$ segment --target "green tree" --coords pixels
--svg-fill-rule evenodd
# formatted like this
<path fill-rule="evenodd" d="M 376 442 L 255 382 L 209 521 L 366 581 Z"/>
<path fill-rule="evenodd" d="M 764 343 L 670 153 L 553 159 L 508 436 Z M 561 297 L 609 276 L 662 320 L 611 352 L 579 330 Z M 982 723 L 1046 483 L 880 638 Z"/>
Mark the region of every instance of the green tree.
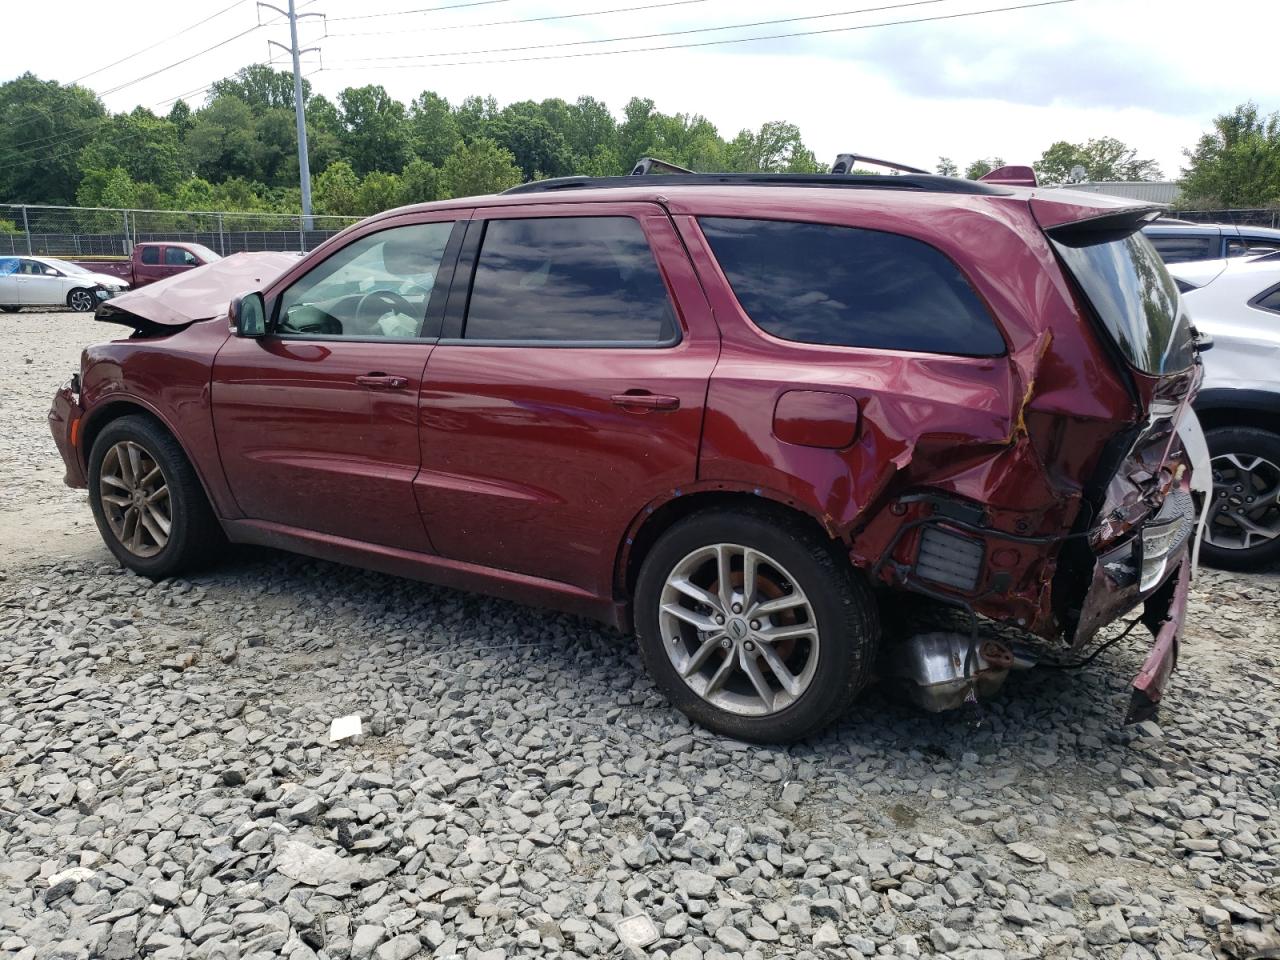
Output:
<path fill-rule="evenodd" d="M 293 76 L 291 71 L 275 70 L 265 64 L 253 64 L 237 71 L 235 75 L 215 82 L 209 89 L 209 100 L 224 96 L 233 96 L 241 100 L 257 113 L 274 108 L 294 109 L 294 97 Z M 302 80 L 304 105 L 310 96 L 310 84 L 306 79 Z"/>
<path fill-rule="evenodd" d="M 477 96 L 466 97 L 454 113 L 459 135 L 464 141 L 469 142 L 488 135 L 488 126 L 498 114 L 497 101 L 492 96 L 485 98 Z"/>
<path fill-rule="evenodd" d="M 534 179 L 536 175 L 559 176 L 569 173 L 571 168 L 571 155 L 562 137 L 539 113 L 538 105 L 529 102 L 508 106 L 489 125 L 489 138 L 511 153 L 526 180 Z"/>
<path fill-rule="evenodd" d="M 360 182 L 351 165 L 344 160 L 337 160 L 328 166 L 315 180 L 313 192 L 314 211 L 321 214 L 352 215 L 360 215 L 373 211 L 363 211 L 358 207 Z"/>
<path fill-rule="evenodd" d="M 447 100 L 431 91 L 423 91 L 410 105 L 408 116 L 409 138 L 410 148 L 415 156 L 437 167 L 449 156 L 460 137 L 458 126 L 451 107 Z"/>
<path fill-rule="evenodd" d="M 134 181 L 152 183 L 167 192 L 174 190 L 181 181 L 191 175 L 191 168 L 187 153 L 180 143 L 176 126 L 167 119 L 157 117 L 146 109 L 139 107 L 127 114 L 117 114 L 99 125 L 92 140 L 80 151 L 79 162 L 82 171 L 124 169 Z"/>
<path fill-rule="evenodd" d="M 400 174 L 400 193 L 398 204 L 408 204 L 429 202 L 440 198 L 440 169 L 420 158 L 414 157 Z"/>
<path fill-rule="evenodd" d="M 964 176 L 968 179 L 977 180 L 988 173 L 1005 165 L 1005 161 L 998 157 L 987 158 L 975 160 L 966 167 Z"/>
<path fill-rule="evenodd" d="M 372 171 L 392 172 L 400 170 L 407 161 L 409 148 L 404 105 L 392 98 L 381 85 L 368 85 L 360 87 L 347 87 L 339 95 L 339 106 L 342 123 L 341 150 L 359 176 L 363 176 Z"/>
<path fill-rule="evenodd" d="M 521 183 L 521 171 L 510 152 L 501 147 L 495 141 L 485 138 L 480 138 L 470 143 L 460 144 L 444 163 L 440 172 L 441 195 L 448 198 L 479 195 L 498 192 Z"/>
<path fill-rule="evenodd" d="M 138 185 L 124 168 L 118 166 L 110 169 L 96 169 L 87 173 L 81 182 L 74 201 L 80 206 L 129 208 L 138 206 Z"/>
<path fill-rule="evenodd" d="M 187 135 L 193 123 L 193 112 L 185 100 L 179 99 L 172 106 L 166 118 L 175 126 L 180 142 L 184 142 Z"/>
<path fill-rule="evenodd" d="M 1203 207 L 1250 207 L 1280 204 L 1280 113 L 1262 114 L 1256 104 L 1248 102 L 1238 106 L 1230 113 L 1215 117 L 1212 131 L 1203 135 L 1193 149 L 1184 152 L 1188 160 L 1181 183 L 1183 195 L 1192 204 Z"/>
<path fill-rule="evenodd" d="M 196 113 L 186 139 L 187 147 L 193 160 L 196 174 L 212 182 L 219 182 L 232 177 L 256 178 L 259 172 L 257 154 L 257 123 L 251 107 L 241 98 L 234 96 L 219 96 L 212 99 L 206 107 Z"/>
<path fill-rule="evenodd" d="M 371 214 L 381 212 L 395 207 L 401 204 L 402 186 L 400 177 L 395 174 L 374 171 L 363 178 L 357 191 L 355 203 L 356 211 L 361 214 Z"/>
<path fill-rule="evenodd" d="M 1085 179 L 1091 181 L 1120 181 L 1153 180 L 1161 178 L 1162 174 L 1155 160 L 1137 158 L 1137 151 L 1115 138 L 1103 137 L 1080 143 L 1059 141 L 1052 144 L 1033 165 L 1039 181 L 1049 184 L 1061 184 L 1071 181 L 1073 168 L 1084 167 Z"/>
<path fill-rule="evenodd" d="M 937 174 L 943 176 L 954 177 L 958 176 L 959 171 L 957 166 L 950 158 L 940 155 L 936 169 Z"/>
<path fill-rule="evenodd" d="M 616 121 L 604 103 L 589 96 L 582 96 L 565 110 L 565 125 L 561 131 L 570 150 L 576 157 L 587 157 L 615 148 L 618 129 Z"/>
<path fill-rule="evenodd" d="M 728 144 L 727 159 L 730 170 L 745 172 L 777 172 L 810 173 L 817 172 L 820 168 L 813 153 L 804 146 L 799 129 L 795 124 L 779 121 L 764 123 L 758 132 L 743 130 Z"/>
<path fill-rule="evenodd" d="M 67 204 L 74 201 L 82 175 L 78 154 L 103 122 L 106 112 L 96 95 L 89 89 L 78 86 L 63 86 L 54 81 L 42 81 L 29 72 L 0 85 L 0 202 Z"/>

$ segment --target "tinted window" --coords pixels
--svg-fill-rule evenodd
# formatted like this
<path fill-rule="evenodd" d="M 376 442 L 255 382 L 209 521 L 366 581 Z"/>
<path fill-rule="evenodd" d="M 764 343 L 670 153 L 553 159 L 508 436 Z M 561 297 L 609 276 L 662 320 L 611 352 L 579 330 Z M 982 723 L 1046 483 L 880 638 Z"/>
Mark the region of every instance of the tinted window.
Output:
<path fill-rule="evenodd" d="M 1202 236 L 1156 236 L 1150 238 L 1150 241 L 1165 263 L 1189 262 L 1216 258 L 1218 254 L 1217 250 L 1218 238 Z"/>
<path fill-rule="evenodd" d="M 1176 286 L 1152 245 L 1141 232 L 1123 236 L 1086 234 L 1078 238 L 1053 240 L 1055 246 L 1124 356 L 1140 370 L 1154 375 L 1185 369 L 1195 359 L 1189 321 L 1181 305 Z"/>
<path fill-rule="evenodd" d="M 493 220 L 487 224 L 475 272 L 464 332 L 465 339 L 487 340 L 656 343 L 673 341 L 677 329 L 673 308 L 641 226 L 635 219 L 622 217 Z"/>
<path fill-rule="evenodd" d="M 146 265 L 156 265 L 160 263 L 160 248 L 156 247 L 144 247 L 141 253 L 141 262 Z"/>
<path fill-rule="evenodd" d="M 0 258 L 0 276 L 4 276 L 13 274 L 17 272 L 19 262 L 17 258 Z"/>
<path fill-rule="evenodd" d="M 1256 298 L 1251 302 L 1253 306 L 1276 313 L 1280 313 L 1280 285 L 1265 292 Z"/>
<path fill-rule="evenodd" d="M 349 243 L 295 282 L 282 296 L 278 314 L 278 333 L 368 337 L 418 337 L 453 223 L 441 222 L 398 227 L 370 234 Z"/>
<path fill-rule="evenodd" d="M 920 241 L 890 233 L 853 228 L 784 221 L 703 218 L 700 224 L 744 311 L 755 324 L 776 337 L 809 343 L 979 356 L 1002 354 L 1005 345 L 988 312 L 954 264 L 939 251 Z"/>
<path fill-rule="evenodd" d="M 199 265 L 199 260 L 189 251 L 185 249 L 177 247 L 165 247 L 165 261 L 166 265 L 184 266 L 194 266 Z"/>

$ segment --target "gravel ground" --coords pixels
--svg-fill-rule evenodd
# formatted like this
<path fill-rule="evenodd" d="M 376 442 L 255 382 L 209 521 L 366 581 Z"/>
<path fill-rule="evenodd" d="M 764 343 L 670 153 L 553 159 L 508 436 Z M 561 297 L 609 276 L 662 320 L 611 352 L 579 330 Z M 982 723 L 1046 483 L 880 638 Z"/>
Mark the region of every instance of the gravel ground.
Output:
<path fill-rule="evenodd" d="M 156 584 L 121 571 L 100 544 L 82 493 L 66 490 L 44 420 L 51 391 L 75 366 L 80 346 L 111 332 L 76 314 L 0 316 L 8 340 L 0 358 L 0 701 L 0 958 L 304 958 L 703 957 L 1248 957 L 1279 944 L 1280 866 L 1277 575 L 1202 574 L 1195 586 L 1184 653 L 1158 725 L 1118 726 L 1142 645 L 1115 647 L 1084 671 L 1016 674 L 980 717 L 925 715 L 878 687 L 822 739 L 784 750 L 734 743 L 693 728 L 655 693 L 629 641 L 585 621 L 281 554 L 244 550 L 202 577 Z M 329 721 L 351 713 L 364 718 L 364 738 L 330 746 Z"/>

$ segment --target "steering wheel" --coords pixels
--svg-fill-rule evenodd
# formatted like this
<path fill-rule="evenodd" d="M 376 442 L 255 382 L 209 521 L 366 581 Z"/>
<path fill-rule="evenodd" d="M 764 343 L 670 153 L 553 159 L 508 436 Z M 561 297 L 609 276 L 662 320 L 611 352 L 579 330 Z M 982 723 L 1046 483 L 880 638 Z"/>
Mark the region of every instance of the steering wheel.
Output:
<path fill-rule="evenodd" d="M 376 290 L 363 295 L 358 302 L 355 312 L 355 320 L 364 322 L 366 305 L 371 301 L 381 301 L 383 305 L 411 317 L 416 316 L 418 312 L 405 298 L 394 292 L 383 290 Z"/>

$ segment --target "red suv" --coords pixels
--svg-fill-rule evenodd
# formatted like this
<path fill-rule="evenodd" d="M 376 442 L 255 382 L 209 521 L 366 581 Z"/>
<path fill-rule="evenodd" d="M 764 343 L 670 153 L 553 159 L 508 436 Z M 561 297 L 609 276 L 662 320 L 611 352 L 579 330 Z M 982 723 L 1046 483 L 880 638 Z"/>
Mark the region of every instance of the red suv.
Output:
<path fill-rule="evenodd" d="M 208 558 L 221 540 L 260 544 L 588 615 L 636 634 L 653 679 L 690 718 L 736 738 L 785 742 L 815 732 L 846 708 L 874 671 L 903 680 L 925 706 L 943 709 L 990 690 L 1026 659 L 1022 651 L 977 631 L 980 616 L 1080 649 L 1101 628 L 1139 605 L 1156 642 L 1134 688 L 1130 718 L 1150 715 L 1173 666 L 1207 480 L 1201 435 L 1188 406 L 1200 379 L 1197 349 L 1173 283 L 1140 229 L 1156 210 L 1095 195 L 1008 187 L 930 176 L 647 175 L 537 182 L 497 195 L 400 208 L 360 222 L 304 257 L 245 253 L 107 302 L 97 318 L 133 326 L 130 338 L 87 348 L 80 372 L 58 393 L 49 419 L 72 486 L 86 487 L 102 537 L 126 567 L 158 578 Z M 962 610 L 961 629 L 881 637 L 881 610 L 910 605 L 914 594 Z"/>

